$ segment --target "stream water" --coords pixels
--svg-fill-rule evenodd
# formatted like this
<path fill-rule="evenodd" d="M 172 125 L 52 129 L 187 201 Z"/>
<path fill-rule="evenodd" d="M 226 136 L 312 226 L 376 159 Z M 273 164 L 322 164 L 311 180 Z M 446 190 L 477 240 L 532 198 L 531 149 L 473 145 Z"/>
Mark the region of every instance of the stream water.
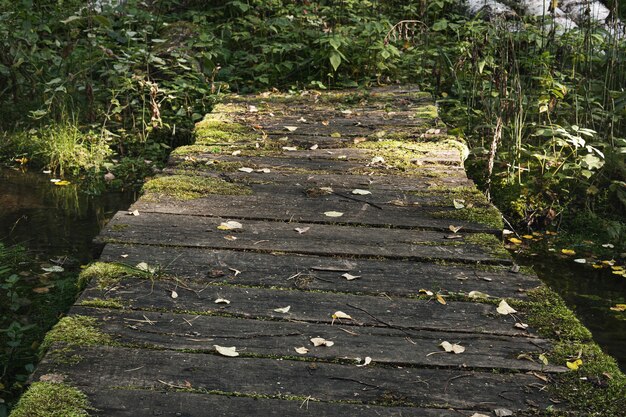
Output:
<path fill-rule="evenodd" d="M 94 258 L 92 240 L 116 211 L 126 209 L 137 197 L 132 193 L 106 193 L 96 196 L 89 196 L 81 192 L 78 185 L 54 186 L 47 175 L 10 169 L 0 169 L 0 240 L 6 244 L 20 244 L 44 258 L 68 257 L 84 264 Z M 611 311 L 610 307 L 618 303 L 626 303 L 626 279 L 613 275 L 608 270 L 593 270 L 573 263 L 546 257 L 536 256 L 517 260 L 523 264 L 532 265 L 542 280 L 561 295 L 582 321 L 592 332 L 597 342 L 610 354 L 617 359 L 622 370 L 626 371 L 626 322 L 624 314 Z"/>

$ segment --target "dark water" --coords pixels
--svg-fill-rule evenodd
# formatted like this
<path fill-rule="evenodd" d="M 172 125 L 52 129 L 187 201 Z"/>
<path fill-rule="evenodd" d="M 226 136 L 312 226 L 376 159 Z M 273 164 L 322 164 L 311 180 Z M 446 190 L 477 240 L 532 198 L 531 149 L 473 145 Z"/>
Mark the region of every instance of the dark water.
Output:
<path fill-rule="evenodd" d="M 532 256 L 518 259 L 521 264 L 532 266 L 542 280 L 560 295 L 583 323 L 592 333 L 595 340 L 603 349 L 607 353 L 616 358 L 621 369 L 626 373 L 626 313 L 609 310 L 613 305 L 626 303 L 626 278 L 613 274 L 607 269 L 594 269 L 588 266 L 577 264 L 570 259 L 563 260 L 553 257 Z"/>
<path fill-rule="evenodd" d="M 92 240 L 116 211 L 127 209 L 135 198 L 134 193 L 110 192 L 95 196 L 90 196 L 80 191 L 80 185 L 57 186 L 50 182 L 50 177 L 44 174 L 4 168 L 0 168 L 0 240 L 6 244 L 20 244 L 41 257 L 56 257 L 67 256 L 82 263 L 88 262 L 93 256 Z"/>

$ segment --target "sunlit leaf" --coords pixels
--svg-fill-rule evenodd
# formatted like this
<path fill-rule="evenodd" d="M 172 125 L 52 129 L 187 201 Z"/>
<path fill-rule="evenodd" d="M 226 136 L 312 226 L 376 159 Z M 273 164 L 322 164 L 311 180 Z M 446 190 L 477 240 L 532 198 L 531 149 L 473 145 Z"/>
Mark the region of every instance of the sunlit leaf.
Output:
<path fill-rule="evenodd" d="M 581 365 L 582 367 L 583 363 L 582 359 L 576 359 L 576 360 L 569 362 L 571 361 L 566 361 L 566 364 L 569 369 L 574 370 L 578 370 Z"/>
<path fill-rule="evenodd" d="M 237 351 L 236 353 L 236 347 L 225 347 L 217 345 L 214 345 L 214 347 L 218 353 L 224 356 L 231 357 L 236 357 L 240 355 Z"/>
<path fill-rule="evenodd" d="M 510 306 L 505 300 L 502 300 L 497 308 L 497 312 L 502 315 L 506 315 L 516 313 L 517 311 Z"/>

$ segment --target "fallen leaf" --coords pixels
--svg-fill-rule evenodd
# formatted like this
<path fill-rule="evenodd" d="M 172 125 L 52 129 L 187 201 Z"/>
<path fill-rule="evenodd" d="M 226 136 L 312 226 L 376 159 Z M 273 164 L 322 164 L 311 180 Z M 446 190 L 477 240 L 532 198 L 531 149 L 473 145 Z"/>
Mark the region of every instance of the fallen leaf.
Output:
<path fill-rule="evenodd" d="M 370 195 L 371 193 L 370 191 L 361 189 L 353 189 L 351 193 L 355 195 Z"/>
<path fill-rule="evenodd" d="M 219 298 L 214 301 L 215 304 L 227 304 L 227 305 L 231 303 L 229 300 L 221 298 Z"/>
<path fill-rule="evenodd" d="M 368 356 L 367 358 L 366 356 L 363 364 L 358 364 L 355 366 L 360 367 L 364 367 L 370 364 L 372 360 L 372 358 Z"/>
<path fill-rule="evenodd" d="M 497 312 L 500 314 L 505 315 L 516 313 L 517 311 L 511 307 L 510 306 L 505 300 L 502 300 L 497 308 Z"/>
<path fill-rule="evenodd" d="M 51 290 L 50 289 L 49 287 L 35 287 L 37 288 L 32 288 L 32 292 L 36 293 L 37 294 L 42 294 L 47 293 Z"/>
<path fill-rule="evenodd" d="M 281 308 L 277 308 L 272 311 L 274 311 L 280 313 L 288 313 L 290 309 L 290 306 L 288 306 Z"/>
<path fill-rule="evenodd" d="M 287 131 L 292 132 L 296 131 L 299 128 L 295 126 L 284 126 L 284 127 Z"/>
<path fill-rule="evenodd" d="M 309 231 L 310 229 L 310 227 L 304 227 L 300 228 L 295 228 L 294 230 L 300 234 L 303 234 Z"/>
<path fill-rule="evenodd" d="M 586 264 L 587 262 L 585 258 L 580 258 L 578 259 L 574 259 L 574 262 L 582 264 Z"/>
<path fill-rule="evenodd" d="M 503 417 L 512 416 L 514 415 L 512 411 L 508 409 L 502 408 L 498 408 L 500 409 L 496 409 L 493 411 L 496 416 L 499 417 Z"/>
<path fill-rule="evenodd" d="M 491 417 L 484 414 L 478 413 L 477 413 L 475 413 L 471 416 L 469 417 Z"/>
<path fill-rule="evenodd" d="M 616 304 L 615 306 L 611 307 L 610 306 L 610 310 L 615 311 L 622 312 L 626 311 L 626 304 Z"/>
<path fill-rule="evenodd" d="M 529 325 L 524 323 L 518 322 L 517 321 L 514 325 L 514 327 L 519 328 L 525 330 L 529 327 Z"/>
<path fill-rule="evenodd" d="M 309 351 L 310 350 L 305 347 L 298 347 L 293 349 L 299 354 L 305 354 L 309 352 Z"/>
<path fill-rule="evenodd" d="M 346 273 L 342 275 L 341 276 L 345 278 L 349 281 L 357 279 L 361 277 L 362 276 L 357 276 L 349 274 L 350 273 Z"/>
<path fill-rule="evenodd" d="M 55 186 L 66 186 L 72 184 L 68 181 L 64 180 L 61 180 L 53 182 Z"/>
<path fill-rule="evenodd" d="M 254 113 L 258 112 L 258 108 L 257 107 L 253 105 L 249 105 L 248 108 L 248 112 L 253 113 Z"/>
<path fill-rule="evenodd" d="M 42 267 L 42 270 L 47 272 L 56 273 L 63 272 L 64 270 L 64 268 L 60 266 L 56 265 L 48 267 Z"/>
<path fill-rule="evenodd" d="M 385 136 L 386 135 L 386 131 L 382 130 L 381 131 L 377 131 L 375 134 L 375 135 L 377 138 L 381 138 Z"/>
<path fill-rule="evenodd" d="M 130 209 L 127 214 L 129 215 L 138 216 L 140 215 L 139 211 L 137 210 L 130 211 Z"/>
<path fill-rule="evenodd" d="M 342 135 L 338 132 L 333 132 L 330 136 L 330 137 L 335 138 L 340 138 L 341 136 Z"/>
<path fill-rule="evenodd" d="M 540 360 L 546 367 L 549 363 L 547 356 L 543 353 L 542 353 L 538 355 L 539 360 Z"/>
<path fill-rule="evenodd" d="M 217 228 L 217 229 L 222 230 L 231 230 L 240 229 L 242 228 L 242 224 L 238 222 L 234 221 L 228 221 L 226 222 L 222 222 Z"/>
<path fill-rule="evenodd" d="M 534 238 L 534 236 L 532 235 L 523 235 L 522 238 L 529 240 L 535 239 Z"/>
<path fill-rule="evenodd" d="M 281 148 L 284 150 L 287 151 L 297 151 L 297 147 L 286 146 Z"/>
<path fill-rule="evenodd" d="M 465 200 L 461 199 L 453 199 L 453 204 L 455 209 L 463 209 L 465 206 Z"/>
<path fill-rule="evenodd" d="M 370 165 L 382 164 L 385 163 L 385 159 L 381 156 L 376 156 L 372 158 L 370 162 Z"/>
<path fill-rule="evenodd" d="M 458 344 L 452 344 L 446 341 L 444 341 L 438 346 L 440 346 L 447 352 L 452 352 L 456 354 L 464 353 L 465 349 L 466 348 Z"/>
<path fill-rule="evenodd" d="M 353 143 L 356 144 L 361 143 L 367 141 L 367 138 L 363 137 L 357 137 L 353 139 Z"/>
<path fill-rule="evenodd" d="M 346 109 L 345 110 L 341 110 L 341 113 L 344 114 L 351 114 L 353 113 L 352 110 Z"/>
<path fill-rule="evenodd" d="M 214 345 L 214 347 L 218 353 L 224 356 L 231 357 L 236 357 L 240 355 L 237 351 L 236 353 L 236 347 L 225 347 L 217 345 Z"/>
<path fill-rule="evenodd" d="M 247 167 L 241 167 L 243 168 L 239 168 L 238 171 L 247 173 L 251 173 L 255 170 L 254 169 Z"/>
<path fill-rule="evenodd" d="M 334 341 L 330 341 L 320 337 L 310 338 L 311 343 L 316 347 L 321 346 L 325 346 L 329 347 L 334 345 Z"/>
<path fill-rule="evenodd" d="M 488 294 L 478 291 L 470 291 L 468 295 L 469 298 L 480 299 L 488 299 L 490 296 Z"/>
<path fill-rule="evenodd" d="M 432 296 L 435 294 L 432 291 L 424 289 L 421 289 L 417 292 L 420 294 L 424 294 L 428 296 Z"/>
<path fill-rule="evenodd" d="M 171 298 L 175 299 L 178 298 L 178 293 L 176 291 L 172 290 L 171 293 Z"/>
<path fill-rule="evenodd" d="M 569 362 L 571 361 L 566 361 L 566 364 L 569 369 L 574 370 L 578 370 L 581 365 L 582 367 L 583 362 L 582 359 L 576 359 L 576 360 Z"/>
<path fill-rule="evenodd" d="M 268 168 L 264 168 L 256 170 L 256 172 L 263 173 L 269 173 L 272 171 Z"/>
<path fill-rule="evenodd" d="M 310 147 L 309 148 L 310 150 L 314 150 L 318 149 L 319 145 L 317 144 L 315 144 Z"/>
<path fill-rule="evenodd" d="M 237 240 L 237 237 L 236 236 L 228 235 L 223 237 L 225 238 L 224 239 L 231 241 Z"/>
<path fill-rule="evenodd" d="M 452 233 L 456 233 L 460 231 L 458 230 L 461 230 L 463 226 L 461 226 L 449 225 L 449 229 Z"/>
<path fill-rule="evenodd" d="M 157 270 L 155 269 L 157 268 L 149 266 L 146 262 L 140 262 L 134 267 L 142 271 L 153 273 Z"/>
<path fill-rule="evenodd" d="M 603 249 L 604 248 L 608 248 L 613 249 L 614 247 L 614 245 L 610 243 L 605 243 L 607 244 L 602 244 Z"/>
<path fill-rule="evenodd" d="M 325 120 L 321 122 L 322 125 L 327 126 L 329 125 L 329 121 L 327 120 Z"/>
<path fill-rule="evenodd" d="M 336 211 L 326 211 L 328 212 L 324 212 L 324 216 L 325 215 L 328 217 L 339 217 L 343 216 L 344 213 Z"/>
<path fill-rule="evenodd" d="M 445 235 L 444 238 L 447 239 L 462 239 L 463 237 L 463 235 L 457 234 L 452 234 L 448 235 Z"/>
<path fill-rule="evenodd" d="M 508 239 L 509 242 L 514 244 L 519 245 L 523 243 L 523 241 L 517 238 L 513 237 Z"/>
<path fill-rule="evenodd" d="M 562 249 L 561 252 L 562 253 L 566 255 L 571 256 L 575 255 L 577 253 L 573 250 L 569 249 Z"/>
<path fill-rule="evenodd" d="M 237 156 L 241 154 L 241 150 L 237 150 L 235 151 L 234 151 L 230 154 L 233 156 Z"/>
<path fill-rule="evenodd" d="M 303 117 L 300 117 L 297 121 L 302 123 L 306 123 L 307 121 L 308 120 Z"/>
<path fill-rule="evenodd" d="M 239 275 L 240 273 L 241 275 L 241 271 L 236 269 L 232 268 L 229 267 L 228 269 L 233 272 L 235 277 Z"/>
<path fill-rule="evenodd" d="M 333 321 L 335 319 L 343 319 L 352 320 L 352 317 L 349 315 L 341 311 L 336 311 L 336 312 L 332 314 Z"/>
<path fill-rule="evenodd" d="M 443 305 L 445 305 L 447 304 L 444 298 L 440 294 L 436 294 L 436 298 L 439 303 Z"/>

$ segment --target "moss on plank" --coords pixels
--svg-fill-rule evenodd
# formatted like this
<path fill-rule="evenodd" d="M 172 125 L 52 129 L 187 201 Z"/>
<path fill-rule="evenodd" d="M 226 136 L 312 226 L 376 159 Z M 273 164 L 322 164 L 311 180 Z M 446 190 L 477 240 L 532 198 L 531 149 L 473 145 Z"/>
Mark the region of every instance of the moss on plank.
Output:
<path fill-rule="evenodd" d="M 483 233 L 470 233 L 463 236 L 466 243 L 475 245 L 481 247 L 485 252 L 498 258 L 505 259 L 510 259 L 510 255 L 503 245 L 500 239 L 495 236 L 491 234 Z"/>
<path fill-rule="evenodd" d="M 89 411 L 94 410 L 90 405 L 86 395 L 78 389 L 64 383 L 40 382 L 34 382 L 20 399 L 10 415 L 10 417 L 84 417 L 89 416 Z"/>
<path fill-rule="evenodd" d="M 79 274 L 77 284 L 80 289 L 84 288 L 92 279 L 95 283 L 97 288 L 101 290 L 112 287 L 118 283 L 122 278 L 127 277 L 148 278 L 152 276 L 147 272 L 124 264 L 103 262 L 95 262 L 91 264 Z"/>
<path fill-rule="evenodd" d="M 245 142 L 255 141 L 256 136 L 251 128 L 238 123 L 219 120 L 214 120 L 206 118 L 195 126 L 194 134 L 196 139 L 196 145 L 208 145 L 222 143 Z"/>
<path fill-rule="evenodd" d="M 79 315 L 65 316 L 47 333 L 41 345 L 42 352 L 47 350 L 55 343 L 61 343 L 66 347 L 72 348 L 73 347 L 92 346 L 106 344 L 110 344 L 111 340 L 110 336 L 101 332 L 97 326 L 97 319 L 93 317 Z"/>
<path fill-rule="evenodd" d="M 227 195 L 249 195 L 253 191 L 248 187 L 228 182 L 218 178 L 187 175 L 169 175 L 155 178 L 144 184 L 143 190 L 145 194 L 144 198 L 149 201 L 155 201 L 164 197 L 182 201 L 195 199 L 207 196 L 212 194 Z"/>
<path fill-rule="evenodd" d="M 415 110 L 414 117 L 422 119 L 435 119 L 439 117 L 438 110 L 437 106 L 433 104 L 427 104 L 421 106 Z"/>
<path fill-rule="evenodd" d="M 501 214 L 498 209 L 492 206 L 487 207 L 475 207 L 441 211 L 436 211 L 431 213 L 433 217 L 441 219 L 446 219 L 464 221 L 486 225 L 498 230 L 502 230 L 504 226 Z"/>
<path fill-rule="evenodd" d="M 80 301 L 77 305 L 88 307 L 100 308 L 115 309 L 121 309 L 125 308 L 125 304 L 120 300 L 116 298 L 109 298 L 105 299 L 97 298 L 93 298 L 89 299 Z"/>
<path fill-rule="evenodd" d="M 591 334 L 557 294 L 545 286 L 528 292 L 529 301 L 515 302 L 510 303 L 523 314 L 527 323 L 538 330 L 541 335 L 554 341 L 553 347 L 546 355 L 552 365 L 565 366 L 567 361 L 581 359 L 582 363 L 578 369 L 554 375 L 549 387 L 552 395 L 568 402 L 578 415 L 597 416 L 621 416 L 626 408 L 626 377 L 619 369 L 614 359 L 603 352 L 593 340 Z"/>

